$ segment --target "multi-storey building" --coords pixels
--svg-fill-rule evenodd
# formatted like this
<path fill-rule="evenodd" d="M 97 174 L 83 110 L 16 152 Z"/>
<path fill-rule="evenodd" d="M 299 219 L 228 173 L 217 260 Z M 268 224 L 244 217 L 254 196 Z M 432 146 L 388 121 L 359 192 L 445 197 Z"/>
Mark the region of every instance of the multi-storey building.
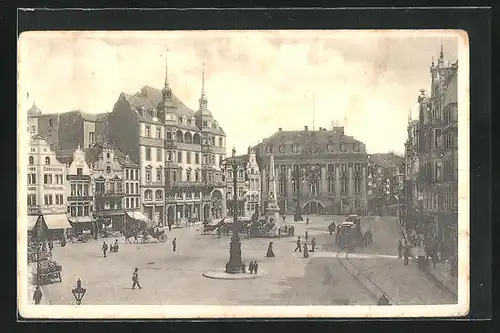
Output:
<path fill-rule="evenodd" d="M 104 136 L 107 113 L 95 114 L 91 114 L 85 113 L 79 110 L 62 113 L 52 114 L 42 114 L 40 110 L 34 105 L 28 112 L 28 122 L 31 133 L 38 133 L 45 137 L 52 150 L 60 150 L 75 149 L 79 146 L 83 148 L 88 148 L 93 146 L 97 142 L 104 140 Z"/>
<path fill-rule="evenodd" d="M 56 155 L 60 161 L 66 163 L 67 167 L 67 204 L 68 218 L 72 225 L 75 233 L 82 232 L 86 230 L 97 232 L 96 226 L 94 222 L 92 213 L 93 209 L 93 195 L 91 171 L 86 158 L 86 153 L 78 146 L 75 150 L 71 149 L 60 151 L 56 151 Z"/>
<path fill-rule="evenodd" d="M 237 210 L 238 216 L 250 217 L 255 213 L 259 214 L 261 191 L 261 177 L 259 167 L 256 158 L 255 149 L 251 146 L 248 150 L 248 154 L 236 157 L 247 162 L 247 168 L 246 170 L 242 168 L 238 170 L 237 183 L 237 188 L 233 189 L 234 185 L 233 175 L 232 171 L 226 172 L 227 194 L 226 198 L 228 211 L 232 217 L 234 213 L 234 206 Z M 233 195 L 235 189 L 237 192 L 237 201 L 235 206 Z"/>
<path fill-rule="evenodd" d="M 386 153 L 382 154 L 369 154 L 368 159 L 368 213 L 388 215 L 397 215 L 401 202 L 401 197 L 403 193 L 404 171 L 404 158 L 393 153 Z"/>
<path fill-rule="evenodd" d="M 419 196 L 418 189 L 418 183 L 417 181 L 419 169 L 419 164 L 418 157 L 416 153 L 416 147 L 418 147 L 418 137 L 417 133 L 419 120 L 412 120 L 411 115 L 410 115 L 408 120 L 407 131 L 407 139 L 405 143 L 405 170 L 404 193 L 403 197 L 406 206 L 405 213 L 407 215 L 411 215 L 414 209 L 418 207 L 418 200 Z"/>
<path fill-rule="evenodd" d="M 310 131 L 306 125 L 303 131 L 284 131 L 280 129 L 270 137 L 266 139 L 256 147 L 257 159 L 261 172 L 262 179 L 261 186 L 261 212 L 265 209 L 267 199 L 270 155 L 274 155 L 277 183 L 277 196 L 281 214 L 292 214 L 298 209 L 299 213 L 312 214 L 344 214 L 354 212 L 364 212 L 367 204 L 367 167 L 368 161 L 364 143 L 344 134 L 344 127 L 336 127 L 332 130 L 322 129 Z"/>
<path fill-rule="evenodd" d="M 441 240 L 448 241 L 454 239 L 456 244 L 456 234 L 458 199 L 458 167 L 457 144 L 458 135 L 457 128 L 457 79 L 458 61 L 452 64 L 445 65 L 442 47 L 437 65 L 433 61 L 430 67 L 431 79 L 431 92 L 429 97 L 423 88 L 418 98 L 419 106 L 419 121 L 417 127 L 418 144 L 416 151 L 419 163 L 418 189 L 419 195 L 419 208 L 432 217 L 434 231 Z"/>
<path fill-rule="evenodd" d="M 56 156 L 45 139 L 40 134 L 36 134 L 31 137 L 29 142 L 28 165 L 28 187 L 27 191 L 28 209 L 28 231 L 37 225 L 41 227 L 43 223 L 37 223 L 37 221 L 44 221 L 46 226 L 53 235 L 64 233 L 66 229 L 71 228 L 66 217 L 66 202 L 67 196 L 65 191 L 66 179 L 66 165 L 57 160 Z M 35 234 L 43 231 L 37 228 Z"/>
<path fill-rule="evenodd" d="M 123 208 L 125 195 L 124 188 L 125 172 L 123 167 L 119 161 L 113 145 L 108 142 L 98 142 L 91 148 L 86 148 L 85 153 L 90 164 L 94 197 L 94 203 L 93 216 L 97 221 L 99 226 L 109 227 L 115 230 L 120 230 L 125 227 L 125 212 Z"/>
<path fill-rule="evenodd" d="M 115 147 L 115 155 L 123 168 L 125 173 L 124 184 L 125 184 L 124 197 L 125 224 L 124 228 L 128 228 L 129 225 L 135 225 L 139 221 L 148 219 L 141 211 L 140 190 L 140 165 L 134 161 L 127 155 Z"/>
<path fill-rule="evenodd" d="M 204 90 L 204 74 L 203 76 L 201 97 L 199 101 L 199 110 L 195 112 L 182 103 L 172 92 L 166 75 L 164 88 L 160 90 L 146 86 L 134 95 L 121 94 L 112 111 L 107 118 L 107 136 L 121 150 L 139 163 L 141 168 L 141 193 L 142 209 L 148 217 L 159 222 L 167 219 L 169 224 L 177 223 L 183 218 L 217 217 L 225 214 L 225 199 L 223 195 L 225 188 L 219 163 L 225 156 L 225 134 L 206 106 L 208 102 Z"/>

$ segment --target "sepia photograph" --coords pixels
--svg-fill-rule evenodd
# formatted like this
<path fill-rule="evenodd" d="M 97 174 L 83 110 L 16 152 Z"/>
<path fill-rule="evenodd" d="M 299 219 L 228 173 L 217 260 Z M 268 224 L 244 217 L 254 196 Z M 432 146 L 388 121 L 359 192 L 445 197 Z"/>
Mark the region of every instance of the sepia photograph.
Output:
<path fill-rule="evenodd" d="M 462 316 L 469 311 L 469 43 L 467 33 L 459 30 L 231 30 L 225 31 L 29 31 L 18 38 L 18 310 L 23 318 L 121 318 L 404 317 Z"/>

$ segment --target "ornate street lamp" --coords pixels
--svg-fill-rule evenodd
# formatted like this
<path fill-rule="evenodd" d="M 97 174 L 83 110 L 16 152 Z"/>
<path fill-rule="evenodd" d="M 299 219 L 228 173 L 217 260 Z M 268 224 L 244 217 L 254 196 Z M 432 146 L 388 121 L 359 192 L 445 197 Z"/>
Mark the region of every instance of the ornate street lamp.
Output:
<path fill-rule="evenodd" d="M 72 292 L 78 305 L 80 305 L 83 298 L 86 292 L 86 289 L 81 287 L 81 281 L 82 280 L 78 279 L 76 288 L 72 289 Z"/>
<path fill-rule="evenodd" d="M 233 233 L 230 244 L 230 257 L 229 261 L 226 265 L 226 273 L 232 274 L 241 273 L 245 273 L 246 269 L 245 265 L 242 261 L 241 254 L 241 244 L 237 227 L 237 209 L 236 205 L 237 201 L 237 183 L 238 171 L 241 170 L 246 171 L 249 167 L 249 163 L 247 160 L 240 157 L 236 157 L 236 149 L 232 148 L 232 158 L 227 158 L 221 161 L 220 164 L 221 169 L 225 171 L 227 170 L 232 172 L 233 180 L 233 228 L 232 233 Z"/>

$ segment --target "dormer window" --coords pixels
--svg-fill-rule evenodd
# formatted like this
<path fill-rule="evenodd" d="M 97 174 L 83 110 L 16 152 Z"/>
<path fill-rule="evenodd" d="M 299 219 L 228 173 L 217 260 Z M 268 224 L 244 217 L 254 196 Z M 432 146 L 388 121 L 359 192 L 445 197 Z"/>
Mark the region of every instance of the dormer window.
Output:
<path fill-rule="evenodd" d="M 207 121 L 203 121 L 203 127 L 207 127 L 208 126 L 208 122 Z"/>
<path fill-rule="evenodd" d="M 280 153 L 285 153 L 286 149 L 285 145 L 283 144 L 279 146 L 279 149 Z"/>
<path fill-rule="evenodd" d="M 347 152 L 347 147 L 345 143 L 341 143 L 340 146 L 341 153 L 342 152 Z"/>
<path fill-rule="evenodd" d="M 295 153 L 299 152 L 298 151 L 298 145 L 297 144 L 293 144 L 292 148 L 292 152 Z"/>
<path fill-rule="evenodd" d="M 187 123 L 188 125 L 192 125 L 192 120 L 191 119 L 187 119 Z"/>
<path fill-rule="evenodd" d="M 354 152 L 358 152 L 360 151 L 360 147 L 359 143 L 354 143 L 353 148 Z"/>
<path fill-rule="evenodd" d="M 332 152 L 333 150 L 333 144 L 332 143 L 328 143 L 327 146 L 327 150 L 328 152 Z"/>
<path fill-rule="evenodd" d="M 266 148 L 266 153 L 273 153 L 273 146 L 271 145 L 267 145 Z"/>
<path fill-rule="evenodd" d="M 46 157 L 45 159 L 45 163 L 46 165 L 50 165 L 50 157 Z"/>
<path fill-rule="evenodd" d="M 179 123 L 183 123 L 183 118 L 182 117 L 178 117 L 178 121 Z"/>

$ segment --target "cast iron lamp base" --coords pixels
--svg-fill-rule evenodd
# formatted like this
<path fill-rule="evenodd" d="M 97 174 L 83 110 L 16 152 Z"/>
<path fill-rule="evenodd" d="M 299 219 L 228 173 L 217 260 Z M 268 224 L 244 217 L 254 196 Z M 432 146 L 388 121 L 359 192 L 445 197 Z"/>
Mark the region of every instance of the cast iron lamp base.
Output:
<path fill-rule="evenodd" d="M 233 236 L 230 243 L 230 259 L 226 266 L 226 273 L 233 274 L 246 273 L 246 267 L 241 258 L 241 245 L 240 240 L 238 236 Z"/>

